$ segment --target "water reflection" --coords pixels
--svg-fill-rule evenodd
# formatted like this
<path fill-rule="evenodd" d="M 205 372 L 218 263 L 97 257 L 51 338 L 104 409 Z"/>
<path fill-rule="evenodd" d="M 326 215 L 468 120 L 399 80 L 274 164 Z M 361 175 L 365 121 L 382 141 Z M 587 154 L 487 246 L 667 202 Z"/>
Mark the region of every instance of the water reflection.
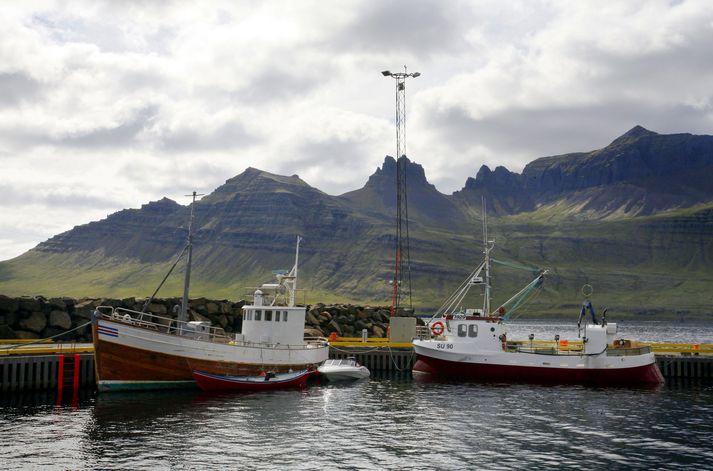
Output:
<path fill-rule="evenodd" d="M 126 468 L 135 469 L 178 468 L 400 469 L 405 468 L 451 469 L 562 468 L 670 468 L 683 465 L 713 468 L 713 456 L 709 444 L 713 437 L 713 384 L 702 382 L 670 382 L 660 389 L 598 388 L 581 386 L 429 382 L 407 377 L 383 376 L 355 383 L 317 383 L 306 389 L 252 394 L 207 394 L 196 391 L 182 391 L 104 394 L 84 398 L 77 408 L 53 406 L 53 397 L 4 406 L 0 418 L 3 432 L 0 441 L 5 457 L 3 468 L 43 467 L 76 468 Z"/>

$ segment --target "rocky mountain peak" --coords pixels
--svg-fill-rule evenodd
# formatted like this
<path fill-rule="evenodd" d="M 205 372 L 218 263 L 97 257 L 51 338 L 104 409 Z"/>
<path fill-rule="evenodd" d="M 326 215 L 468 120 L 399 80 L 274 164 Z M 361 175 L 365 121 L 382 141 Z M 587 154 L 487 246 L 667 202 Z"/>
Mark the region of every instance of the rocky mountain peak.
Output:
<path fill-rule="evenodd" d="M 475 178 L 469 177 L 466 181 L 464 189 L 473 189 L 486 188 L 495 190 L 499 189 L 509 191 L 516 187 L 520 188 L 520 175 L 509 171 L 508 169 L 502 166 L 497 166 L 493 171 L 486 165 L 482 165 L 478 171 Z"/>
<path fill-rule="evenodd" d="M 383 187 L 385 182 L 394 182 L 388 184 L 395 185 L 397 168 L 397 160 L 390 156 L 386 156 L 381 167 L 376 169 L 367 182 L 366 186 L 379 187 Z M 406 171 L 406 178 L 408 187 L 415 186 L 429 185 L 425 175 L 425 171 L 421 165 L 413 162 L 405 156 L 398 158 L 398 163 L 401 164 Z"/>
<path fill-rule="evenodd" d="M 141 206 L 142 211 L 157 213 L 164 213 L 162 214 L 170 213 L 182 207 L 175 201 L 166 197 L 164 197 L 159 200 L 150 202 Z"/>
<path fill-rule="evenodd" d="M 214 203 L 233 199 L 239 195 L 247 193 L 261 193 L 278 191 L 299 192 L 306 190 L 310 190 L 322 193 L 318 190 L 313 188 L 307 183 L 300 179 L 299 175 L 285 176 L 274 174 L 254 168 L 249 167 L 240 174 L 229 179 L 222 185 L 210 194 L 202 199 L 201 202 L 208 203 Z"/>
<path fill-rule="evenodd" d="M 637 125 L 613 141 L 609 146 L 617 146 L 622 145 L 629 144 L 643 137 L 646 137 L 658 135 L 658 133 L 648 130 L 641 126 Z"/>

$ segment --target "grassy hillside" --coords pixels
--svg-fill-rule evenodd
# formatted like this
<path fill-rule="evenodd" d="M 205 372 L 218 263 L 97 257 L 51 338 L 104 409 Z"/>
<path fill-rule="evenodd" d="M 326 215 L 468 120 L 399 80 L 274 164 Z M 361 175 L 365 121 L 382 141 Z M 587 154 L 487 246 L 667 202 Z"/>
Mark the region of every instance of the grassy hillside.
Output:
<path fill-rule="evenodd" d="M 543 291 L 523 310 L 523 316 L 576 316 L 582 299 L 581 286 L 586 283 L 595 286 L 593 300 L 600 309 L 605 306 L 615 318 L 638 317 L 709 317 L 713 315 L 713 206 L 701 206 L 650 217 L 623 220 L 586 222 L 550 217 L 551 209 L 491 220 L 491 235 L 496 241 L 495 258 L 550 269 Z M 107 257 L 100 251 L 88 252 L 50 253 L 33 250 L 15 259 L 0 264 L 0 292 L 10 295 L 41 294 L 47 296 L 104 296 L 121 297 L 150 295 L 171 265 L 172 259 L 161 263 L 142 263 L 136 259 Z M 345 244 L 334 241 L 316 246 L 304 241 L 301 251 L 300 286 L 306 290 L 305 302 L 326 302 L 389 303 L 393 262 L 393 237 L 387 224 L 374 226 L 358 239 Z M 471 235 L 414 226 L 411 243 L 413 294 L 414 305 L 424 313 L 436 307 L 481 259 L 480 235 L 474 225 Z M 293 262 L 292 249 L 274 250 L 213 245 L 195 248 L 191 295 L 235 300 L 243 298 L 253 287 L 271 279 L 271 270 L 290 268 Z M 494 304 L 499 304 L 531 279 L 532 274 L 495 265 L 493 274 Z M 181 296 L 184 270 L 180 265 L 159 294 L 163 296 Z M 483 300 L 476 295 L 472 301 L 478 305 Z"/>

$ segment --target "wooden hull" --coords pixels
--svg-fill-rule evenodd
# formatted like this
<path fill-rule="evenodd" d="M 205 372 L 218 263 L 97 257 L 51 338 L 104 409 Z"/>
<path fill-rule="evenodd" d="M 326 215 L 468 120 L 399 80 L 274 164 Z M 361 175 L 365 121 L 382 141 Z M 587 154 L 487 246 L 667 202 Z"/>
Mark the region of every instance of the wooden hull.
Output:
<path fill-rule="evenodd" d="M 217 375 L 229 376 L 256 375 L 263 371 L 284 372 L 315 368 L 328 357 L 328 347 L 302 351 L 252 348 L 250 352 L 257 360 L 244 354 L 245 349 L 225 344 L 215 344 L 187 339 L 113 321 L 103 319 L 94 321 L 92 328 L 95 351 L 95 363 L 97 383 L 99 391 L 146 389 L 169 389 L 181 387 L 197 387 L 192 374 L 194 369 Z M 260 356 L 272 361 L 259 361 Z"/>
<path fill-rule="evenodd" d="M 116 343 L 104 341 L 98 337 L 96 330 L 97 326 L 93 325 L 93 335 L 95 354 L 95 371 L 99 391 L 120 390 L 161 389 L 187 387 L 196 387 L 186 358 L 163 353 L 134 348 Z"/>
<path fill-rule="evenodd" d="M 243 391 L 247 392 L 302 388 L 306 386 L 307 379 L 313 372 L 308 370 L 298 371 L 300 372 L 278 374 L 273 377 L 261 376 L 229 376 L 215 375 L 200 371 L 193 371 L 193 376 L 196 382 L 201 389 L 207 392 L 232 391 Z"/>

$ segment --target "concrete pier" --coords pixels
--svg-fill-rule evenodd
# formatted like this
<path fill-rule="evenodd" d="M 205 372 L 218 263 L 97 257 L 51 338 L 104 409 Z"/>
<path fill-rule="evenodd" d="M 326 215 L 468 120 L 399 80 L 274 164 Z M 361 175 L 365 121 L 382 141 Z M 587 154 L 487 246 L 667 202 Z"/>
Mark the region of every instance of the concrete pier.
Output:
<path fill-rule="evenodd" d="M 60 390 L 94 387 L 95 382 L 93 353 L 78 353 L 74 354 L 38 355 L 21 355 L 0 357 L 0 391 L 4 394 L 24 391 L 53 389 Z"/>

